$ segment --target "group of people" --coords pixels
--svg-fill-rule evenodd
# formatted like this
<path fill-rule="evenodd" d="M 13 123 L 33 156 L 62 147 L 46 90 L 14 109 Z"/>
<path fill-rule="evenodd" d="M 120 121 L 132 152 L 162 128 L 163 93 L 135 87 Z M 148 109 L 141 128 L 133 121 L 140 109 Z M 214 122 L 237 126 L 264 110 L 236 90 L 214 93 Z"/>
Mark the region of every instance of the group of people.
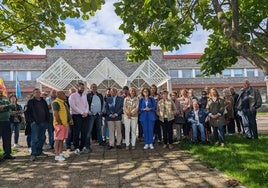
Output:
<path fill-rule="evenodd" d="M 262 103 L 260 94 L 258 90 L 251 87 L 248 80 L 244 80 L 239 96 L 232 87 L 223 90 L 222 97 L 216 88 L 207 89 L 203 89 L 201 98 L 199 100 L 194 94 L 194 90 L 180 89 L 180 95 L 174 91 L 170 93 L 165 90 L 158 93 L 156 85 L 146 88 L 142 88 L 139 93 L 134 87 L 128 88 L 126 85 L 120 92 L 115 88 L 108 88 L 105 95 L 98 92 L 98 88 L 96 84 L 92 84 L 88 93 L 85 92 L 85 87 L 84 83 L 79 83 L 76 88 L 70 88 L 68 98 L 63 91 L 58 91 L 52 90 L 49 97 L 42 96 L 40 89 L 34 89 L 32 98 L 28 101 L 24 113 L 19 105 L 15 105 L 17 100 L 16 95 L 10 96 L 10 102 L 2 100 L 2 92 L 0 89 L 0 135 L 3 139 L 4 159 L 11 159 L 15 158 L 11 154 L 11 132 L 15 129 L 15 145 L 19 146 L 17 137 L 18 133 L 16 126 L 20 121 L 26 121 L 27 143 L 31 150 L 31 160 L 34 161 L 40 156 L 44 155 L 43 148 L 46 138 L 46 130 L 48 130 L 48 138 L 51 149 L 55 149 L 55 161 L 62 161 L 69 157 L 68 153 L 63 153 L 64 143 L 67 150 L 73 150 L 76 154 L 92 152 L 91 143 L 94 133 L 99 146 L 107 146 L 108 151 L 115 148 L 121 149 L 125 142 L 125 150 L 135 149 L 137 137 L 144 139 L 144 149 L 154 149 L 154 143 L 163 143 L 163 148 L 167 148 L 172 149 L 174 140 L 180 140 L 184 137 L 190 137 L 193 142 L 205 142 L 207 138 L 204 130 L 213 131 L 216 144 L 224 146 L 226 132 L 230 134 L 235 133 L 235 121 L 236 123 L 238 132 L 244 133 L 248 139 L 258 139 L 258 134 L 256 120 L 256 110 L 260 107 Z M 109 143 L 106 143 L 106 137 L 109 137 Z"/>

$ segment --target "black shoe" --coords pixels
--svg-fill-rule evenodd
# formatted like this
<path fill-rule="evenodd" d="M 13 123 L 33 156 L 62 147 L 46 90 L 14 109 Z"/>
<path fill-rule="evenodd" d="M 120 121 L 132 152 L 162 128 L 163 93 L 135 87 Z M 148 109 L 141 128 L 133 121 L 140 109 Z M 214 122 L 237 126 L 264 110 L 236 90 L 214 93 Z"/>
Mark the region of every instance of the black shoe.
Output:
<path fill-rule="evenodd" d="M 116 148 L 118 149 L 122 149 L 122 146 L 121 145 L 117 145 Z"/>
<path fill-rule="evenodd" d="M 109 150 L 113 149 L 114 147 L 113 146 L 109 146 L 108 149 Z"/>
<path fill-rule="evenodd" d="M 106 146 L 106 142 L 102 141 L 103 142 L 99 143 L 99 146 Z"/>
<path fill-rule="evenodd" d="M 48 157 L 48 154 L 46 154 L 42 152 L 40 155 L 37 156 L 41 157 Z"/>
<path fill-rule="evenodd" d="M 35 161 L 36 160 L 36 156 L 32 155 L 31 154 L 30 161 Z"/>
<path fill-rule="evenodd" d="M 15 160 L 13 159 L 17 158 L 11 155 L 6 155 L 5 154 L 4 159 L 11 160 Z"/>

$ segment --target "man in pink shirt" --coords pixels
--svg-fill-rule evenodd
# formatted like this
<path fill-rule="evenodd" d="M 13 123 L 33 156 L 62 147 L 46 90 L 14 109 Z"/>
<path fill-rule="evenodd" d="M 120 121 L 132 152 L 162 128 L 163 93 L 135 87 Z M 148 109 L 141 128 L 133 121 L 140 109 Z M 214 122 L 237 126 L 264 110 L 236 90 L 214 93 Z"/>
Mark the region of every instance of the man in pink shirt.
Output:
<path fill-rule="evenodd" d="M 74 125 L 74 138 L 73 142 L 76 154 L 80 154 L 80 152 L 88 153 L 90 149 L 85 147 L 85 142 L 89 126 L 89 121 L 88 116 L 89 108 L 86 95 L 84 92 L 85 87 L 83 83 L 79 83 L 77 87 L 77 92 L 74 93 L 69 96 L 70 111 L 73 119 Z"/>

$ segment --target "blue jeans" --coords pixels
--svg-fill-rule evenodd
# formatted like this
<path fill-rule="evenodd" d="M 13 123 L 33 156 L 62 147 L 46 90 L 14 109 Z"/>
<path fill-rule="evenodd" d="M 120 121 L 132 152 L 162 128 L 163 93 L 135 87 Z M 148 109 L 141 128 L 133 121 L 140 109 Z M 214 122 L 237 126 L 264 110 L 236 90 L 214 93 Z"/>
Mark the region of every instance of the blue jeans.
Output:
<path fill-rule="evenodd" d="M 197 141 L 198 139 L 198 129 L 199 129 L 201 136 L 201 141 L 205 141 L 205 134 L 204 125 L 200 123 L 193 123 L 192 125 L 193 137 L 193 141 Z"/>
<path fill-rule="evenodd" d="M 48 122 L 44 122 L 39 124 L 33 123 L 31 125 L 31 148 L 32 152 L 31 155 L 36 156 L 38 156 L 42 154 L 44 142 L 45 142 L 45 133 L 48 126 Z"/>
<path fill-rule="evenodd" d="M 17 144 L 18 144 L 19 135 L 20 131 L 20 123 L 18 122 L 12 122 L 14 123 L 10 123 L 11 127 L 11 132 L 13 133 L 14 131 L 14 143 Z"/>
<path fill-rule="evenodd" d="M 65 142 L 66 146 L 66 149 L 71 149 L 71 143 L 73 143 L 73 138 L 74 130 L 74 126 L 72 125 L 70 125 L 68 129 L 68 137 Z"/>
<path fill-rule="evenodd" d="M 219 141 L 223 143 L 225 142 L 225 133 L 224 126 L 226 125 L 221 125 L 223 126 L 213 127 L 213 131 L 214 137 L 216 141 Z"/>
<path fill-rule="evenodd" d="M 93 127 L 94 125 L 96 126 L 98 142 L 101 143 L 103 141 L 102 136 L 102 116 L 98 114 L 94 115 L 89 115 L 89 126 L 88 130 L 85 144 L 86 148 L 90 148 L 90 140 L 92 132 Z"/>
<path fill-rule="evenodd" d="M 50 112 L 49 122 L 47 130 L 48 130 L 48 138 L 50 147 L 53 148 L 54 146 L 54 131 L 53 120 L 53 116 Z"/>
<path fill-rule="evenodd" d="M 103 117 L 103 122 L 102 135 L 103 141 L 106 141 L 106 138 L 109 137 L 109 132 L 108 123 L 106 117 Z"/>
<path fill-rule="evenodd" d="M 253 137 L 254 139 L 258 139 L 258 135 L 256 119 L 256 111 L 252 111 L 248 109 L 243 109 L 242 112 L 241 116 L 242 118 L 242 122 L 246 136 L 248 137 L 246 138 L 251 138 Z"/>

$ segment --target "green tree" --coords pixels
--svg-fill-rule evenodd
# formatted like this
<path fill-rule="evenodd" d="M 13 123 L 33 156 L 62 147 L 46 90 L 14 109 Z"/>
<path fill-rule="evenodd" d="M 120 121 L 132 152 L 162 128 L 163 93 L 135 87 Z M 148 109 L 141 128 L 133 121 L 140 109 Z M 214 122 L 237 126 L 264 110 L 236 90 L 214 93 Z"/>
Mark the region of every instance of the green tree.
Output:
<path fill-rule="evenodd" d="M 204 75 L 208 75 L 222 72 L 226 68 L 231 66 L 237 62 L 238 56 L 242 56 L 252 64 L 260 69 L 268 76 L 268 63 L 267 59 L 268 39 L 268 5 L 265 1 L 247 0 L 243 1 L 235 0 L 134 0 L 122 0 L 114 4 L 116 8 L 115 10 L 117 14 L 123 21 L 120 28 L 125 34 L 129 34 L 128 41 L 133 50 L 128 53 L 129 60 L 134 61 L 138 61 L 147 58 L 150 54 L 151 46 L 159 46 L 164 51 L 169 51 L 178 50 L 183 45 L 189 43 L 188 40 L 197 25 L 200 24 L 203 29 L 211 32 L 208 39 L 204 54 L 198 62 L 202 65 L 201 69 Z"/>
<path fill-rule="evenodd" d="M 81 18 L 84 20 L 88 20 L 99 9 L 101 9 L 101 5 L 106 1 L 102 0 L 2 0 L 0 6 L 0 51 L 5 47 L 16 45 L 18 50 L 22 50 L 19 46 L 19 44 L 25 44 L 29 50 L 33 49 L 33 47 L 38 46 L 44 49 L 47 45 L 52 47 L 56 44 L 58 40 L 64 40 L 66 31 L 64 21 L 68 18 Z"/>

